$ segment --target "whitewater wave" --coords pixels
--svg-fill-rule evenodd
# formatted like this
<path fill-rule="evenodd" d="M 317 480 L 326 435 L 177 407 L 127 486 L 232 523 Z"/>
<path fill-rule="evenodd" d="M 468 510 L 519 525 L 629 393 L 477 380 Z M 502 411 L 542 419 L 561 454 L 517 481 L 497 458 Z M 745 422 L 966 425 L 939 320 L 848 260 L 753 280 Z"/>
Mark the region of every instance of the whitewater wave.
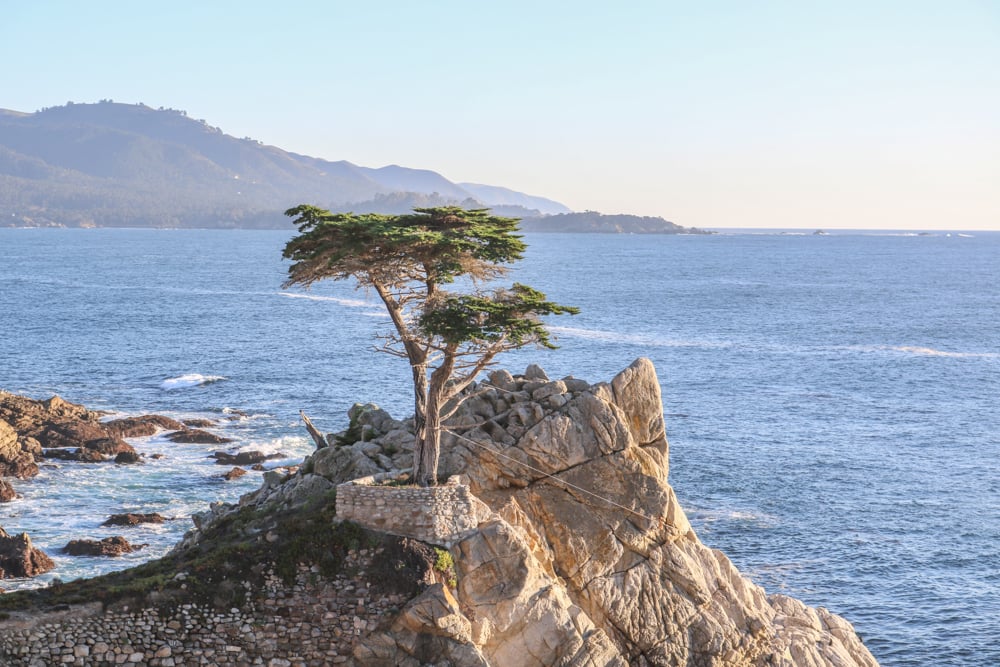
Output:
<path fill-rule="evenodd" d="M 941 350 L 922 346 L 900 345 L 881 345 L 879 346 L 851 346 L 843 349 L 865 352 L 887 352 L 915 356 L 941 357 L 952 358 L 984 358 L 989 359 L 1000 358 L 1000 353 L 990 352 L 961 352 Z"/>
<path fill-rule="evenodd" d="M 559 336 L 626 344 L 654 347 L 723 348 L 733 347 L 731 343 L 727 342 L 695 341 L 657 338 L 652 336 L 637 334 L 631 334 L 612 331 L 567 327 L 549 326 L 549 331 Z"/>
<path fill-rule="evenodd" d="M 372 303 L 363 300 L 355 299 L 347 299 L 338 297 L 324 296 L 309 294 L 285 292 L 279 292 L 279 294 L 288 298 L 309 300 L 313 301 L 330 302 L 349 307 L 372 307 Z"/>
<path fill-rule="evenodd" d="M 161 383 L 160 388 L 167 391 L 188 388 L 210 384 L 228 379 L 223 376 L 208 376 L 200 374 L 186 374 L 181 376 L 166 379 Z"/>

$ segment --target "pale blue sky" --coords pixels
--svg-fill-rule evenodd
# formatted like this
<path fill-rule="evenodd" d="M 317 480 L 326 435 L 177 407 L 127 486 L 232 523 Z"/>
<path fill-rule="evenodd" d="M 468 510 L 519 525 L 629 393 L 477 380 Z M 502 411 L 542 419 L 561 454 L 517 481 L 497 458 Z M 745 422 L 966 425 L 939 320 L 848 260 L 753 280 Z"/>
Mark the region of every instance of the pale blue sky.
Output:
<path fill-rule="evenodd" d="M 662 216 L 684 225 L 827 228 L 1000 229 L 1000 0 L 683 2 L 442 2 L 236 1 L 39 0 L 5 4 L 0 16 L 0 107 L 21 110 L 103 99 L 176 108 L 236 136 L 247 136 L 296 152 L 375 167 L 393 163 L 436 170 L 452 180 L 500 185 L 560 200 L 572 208 Z"/>

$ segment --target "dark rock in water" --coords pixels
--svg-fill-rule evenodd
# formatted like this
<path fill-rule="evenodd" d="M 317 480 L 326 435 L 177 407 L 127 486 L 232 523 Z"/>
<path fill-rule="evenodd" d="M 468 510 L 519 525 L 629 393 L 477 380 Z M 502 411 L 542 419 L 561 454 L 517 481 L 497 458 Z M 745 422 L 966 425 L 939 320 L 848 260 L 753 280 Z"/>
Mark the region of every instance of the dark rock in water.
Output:
<path fill-rule="evenodd" d="M 212 420 L 206 419 L 187 419 L 183 421 L 183 425 L 187 427 L 199 429 L 204 428 L 211 428 L 217 425 Z"/>
<path fill-rule="evenodd" d="M 54 563 L 44 552 L 33 547 L 30 537 L 25 532 L 12 537 L 0 526 L 0 579 L 11 578 L 33 577 L 48 571 L 54 568 Z"/>
<path fill-rule="evenodd" d="M 43 457 L 86 462 L 100 462 L 123 454 L 118 462 L 134 462 L 138 460 L 135 449 L 122 438 L 150 435 L 161 429 L 185 429 L 184 425 L 177 421 L 160 415 L 147 415 L 101 422 L 102 413 L 65 401 L 56 395 L 44 402 L 0 391 L 0 476 L 30 477 L 38 473 L 36 459 Z"/>
<path fill-rule="evenodd" d="M 245 469 L 239 467 L 235 467 L 228 472 L 220 476 L 227 481 L 231 481 L 239 478 L 246 475 L 248 473 Z"/>
<path fill-rule="evenodd" d="M 143 416 L 118 419 L 104 422 L 103 425 L 110 433 L 125 438 L 151 436 L 160 430 L 182 430 L 186 427 L 179 421 L 160 415 L 143 415 Z"/>
<path fill-rule="evenodd" d="M 83 446 L 86 442 L 106 439 L 110 438 L 108 433 L 98 422 L 83 421 L 63 422 L 51 422 L 42 426 L 35 436 L 42 446 L 46 448 L 70 448 Z"/>
<path fill-rule="evenodd" d="M 111 437 L 92 440 L 84 443 L 84 448 L 98 452 L 106 456 L 115 456 L 124 452 L 131 453 L 135 453 L 134 448 L 119 437 Z"/>
<path fill-rule="evenodd" d="M 12 486 L 7 482 L 0 478 L 0 502 L 8 502 L 16 499 L 17 495 Z"/>
<path fill-rule="evenodd" d="M 82 539 L 70 541 L 63 549 L 64 553 L 74 556 L 118 556 L 140 550 L 148 544 L 135 545 L 129 544 L 123 536 L 116 536 L 97 540 Z"/>
<path fill-rule="evenodd" d="M 25 452 L 21 452 L 15 458 L 8 460 L 0 460 L 0 477 L 13 477 L 21 479 L 25 479 L 33 476 L 38 473 L 38 467 L 32 455 Z"/>
<path fill-rule="evenodd" d="M 259 451 L 253 450 L 234 454 L 218 451 L 213 454 L 217 464 L 223 465 L 246 466 L 277 458 L 283 458 L 284 454 L 279 453 L 267 455 Z"/>
<path fill-rule="evenodd" d="M 193 444 L 219 444 L 231 442 L 234 440 L 207 431 L 196 429 L 187 429 L 171 433 L 166 436 L 169 440 L 176 443 Z"/>
<path fill-rule="evenodd" d="M 158 524 L 163 523 L 166 519 L 157 513 L 126 513 L 111 515 L 101 526 L 131 526 L 146 523 L 153 523 Z"/>
<path fill-rule="evenodd" d="M 140 463 L 141 459 L 139 454 L 133 450 L 130 452 L 121 452 L 115 456 L 114 462 L 118 464 L 129 464 Z"/>

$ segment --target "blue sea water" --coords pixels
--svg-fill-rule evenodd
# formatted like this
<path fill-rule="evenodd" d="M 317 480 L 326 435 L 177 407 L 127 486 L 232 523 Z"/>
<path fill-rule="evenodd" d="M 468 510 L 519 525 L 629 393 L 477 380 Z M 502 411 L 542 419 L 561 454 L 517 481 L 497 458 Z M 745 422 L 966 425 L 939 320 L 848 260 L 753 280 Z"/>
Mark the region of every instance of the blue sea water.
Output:
<path fill-rule="evenodd" d="M 544 290 L 552 300 L 581 307 L 581 315 L 552 319 L 559 351 L 519 350 L 500 362 L 516 372 L 535 361 L 553 375 L 606 381 L 640 355 L 653 359 L 661 379 L 671 451 L 671 481 L 703 542 L 728 554 L 739 568 L 769 591 L 786 593 L 847 616 L 883 665 L 1000 665 L 1000 325 L 1000 234 L 724 234 L 711 236 L 526 235 L 530 250 L 511 277 Z M 286 267 L 279 255 L 290 231 L 0 230 L 0 388 L 44 399 L 52 394 L 114 413 L 210 417 L 241 447 L 285 454 L 272 465 L 295 462 L 312 449 L 297 418 L 301 408 L 325 431 L 344 429 L 347 409 L 356 401 L 376 401 L 399 417 L 408 416 L 407 370 L 398 360 L 372 351 L 373 334 L 388 325 L 374 298 L 343 283 L 321 283 L 309 292 L 280 290 Z M 137 450 L 165 457 L 138 467 L 55 462 L 34 479 L 15 483 L 24 499 L 0 506 L 0 524 L 9 532 L 25 531 L 58 562 L 56 572 L 34 581 L 3 582 L 8 589 L 89 575 L 162 554 L 190 527 L 189 516 L 215 500 L 232 501 L 260 484 L 257 474 L 225 483 L 209 456 L 217 447 L 171 444 L 156 436 L 136 441 Z M 122 560 L 62 557 L 57 551 L 72 538 L 118 535 L 150 546 Z M 178 519 L 159 526 L 115 530 L 98 526 L 109 513 L 152 510 Z"/>

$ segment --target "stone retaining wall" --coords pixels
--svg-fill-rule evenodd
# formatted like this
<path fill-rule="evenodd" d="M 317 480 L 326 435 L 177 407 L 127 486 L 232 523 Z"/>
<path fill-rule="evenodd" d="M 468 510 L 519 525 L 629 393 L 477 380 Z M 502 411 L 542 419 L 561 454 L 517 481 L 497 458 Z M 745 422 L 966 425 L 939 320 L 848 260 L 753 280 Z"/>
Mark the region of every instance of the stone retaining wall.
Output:
<path fill-rule="evenodd" d="M 358 479 L 337 486 L 336 515 L 338 519 L 349 520 L 369 529 L 449 547 L 477 526 L 489 511 L 471 492 L 467 485 L 460 484 L 457 477 L 450 478 L 446 484 L 432 487 L 404 486 L 389 486 L 378 483 L 392 477 L 387 473 Z"/>
<path fill-rule="evenodd" d="M 352 576 L 339 575 L 330 581 L 304 567 L 291 587 L 275 576 L 268 579 L 262 599 L 223 612 L 204 605 L 186 604 L 166 612 L 151 608 L 103 612 L 100 603 L 76 606 L 52 613 L 33 613 L 0 621 L 0 665 L 7 667 L 53 667 L 61 665 L 92 667 L 163 667 L 264 665 L 270 667 L 317 667 L 347 663 L 357 636 L 374 629 L 385 615 L 393 616 L 406 600 L 400 596 L 375 596 L 368 590 L 365 573 L 371 561 L 371 552 L 364 550 L 349 553 L 344 571 L 356 573 Z"/>

